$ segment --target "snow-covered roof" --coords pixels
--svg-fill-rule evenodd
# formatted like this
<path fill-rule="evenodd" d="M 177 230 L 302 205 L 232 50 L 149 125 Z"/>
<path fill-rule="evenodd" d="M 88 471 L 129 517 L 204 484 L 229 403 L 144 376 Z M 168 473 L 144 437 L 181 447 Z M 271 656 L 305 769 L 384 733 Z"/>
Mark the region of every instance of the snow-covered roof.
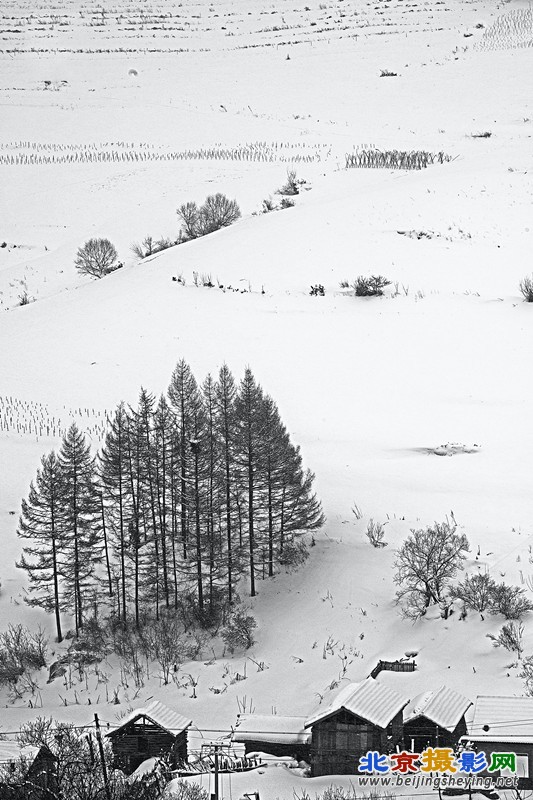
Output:
<path fill-rule="evenodd" d="M 385 685 L 370 677 L 359 683 L 352 683 L 343 688 L 327 706 L 318 710 L 305 721 L 306 728 L 333 715 L 342 709 L 364 719 L 381 728 L 385 728 L 394 717 L 408 704 L 409 700 Z"/>
<path fill-rule="evenodd" d="M 420 694 L 410 701 L 404 712 L 404 724 L 420 717 L 425 717 L 441 727 L 451 732 L 454 730 L 466 711 L 473 703 L 465 697 L 444 685 L 438 689 L 427 691 Z"/>
<path fill-rule="evenodd" d="M 31 745 L 22 746 L 18 742 L 14 741 L 0 740 L 0 765 L 4 765 L 22 758 L 32 761 L 35 759 L 41 748 L 39 746 Z"/>
<path fill-rule="evenodd" d="M 473 717 L 469 725 L 467 738 L 474 740 L 475 742 L 490 741 L 533 744 L 533 697 L 485 696 L 478 696 L 475 704 Z"/>
<path fill-rule="evenodd" d="M 192 724 L 192 720 L 171 709 L 159 701 L 154 700 L 145 707 L 133 710 L 121 720 L 116 729 L 106 734 L 108 736 L 112 736 L 129 724 L 143 717 L 149 720 L 154 724 L 162 728 L 176 736 L 185 730 Z"/>
<path fill-rule="evenodd" d="M 306 718 L 297 716 L 259 715 L 255 714 L 239 714 L 233 739 L 237 742 L 256 742 L 275 743 L 291 745 L 309 743 L 311 736 L 311 732 L 304 729 Z"/>

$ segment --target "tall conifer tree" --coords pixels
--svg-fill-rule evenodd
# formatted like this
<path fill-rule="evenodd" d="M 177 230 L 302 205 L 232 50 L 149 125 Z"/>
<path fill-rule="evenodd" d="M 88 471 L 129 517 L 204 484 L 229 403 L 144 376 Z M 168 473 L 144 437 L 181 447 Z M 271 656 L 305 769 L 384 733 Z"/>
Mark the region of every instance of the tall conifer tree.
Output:
<path fill-rule="evenodd" d="M 189 534 L 190 476 L 188 471 L 190 464 L 189 454 L 191 434 L 190 430 L 191 422 L 191 406 L 194 406 L 198 391 L 197 383 L 188 364 L 182 358 L 178 363 L 173 373 L 168 391 L 168 395 L 176 420 L 176 424 L 178 433 L 180 482 L 179 500 L 180 504 L 180 529 L 183 559 L 188 559 Z"/>
<path fill-rule="evenodd" d="M 216 434 L 220 445 L 222 468 L 222 477 L 224 500 L 224 513 L 226 544 L 228 602 L 231 606 L 233 600 L 233 588 L 235 580 L 234 571 L 234 539 L 233 512 L 234 500 L 232 495 L 236 442 L 236 426 L 235 401 L 237 392 L 234 379 L 228 367 L 225 363 L 220 370 L 215 388 L 215 395 L 217 408 L 216 421 L 217 430 Z"/>
<path fill-rule="evenodd" d="M 118 568 L 118 575 L 121 598 L 121 617 L 126 622 L 127 612 L 127 575 L 126 562 L 128 527 L 128 521 L 132 516 L 132 500 L 128 466 L 128 423 L 124 404 L 120 403 L 113 418 L 109 423 L 104 445 L 98 459 L 99 475 L 105 503 L 105 512 L 109 519 L 112 536 L 112 545 Z"/>
<path fill-rule="evenodd" d="M 64 581 L 67 592 L 67 601 L 74 615 L 76 635 L 80 633 L 84 620 L 84 613 L 89 596 L 93 596 L 91 590 L 94 579 L 96 565 L 102 559 L 98 510 L 98 500 L 95 484 L 95 467 L 89 446 L 75 423 L 72 424 L 63 440 L 59 456 L 59 461 L 65 485 L 64 540 L 65 555 L 64 568 Z"/>
<path fill-rule="evenodd" d="M 65 498 L 65 486 L 61 469 L 56 455 L 54 451 L 41 459 L 41 469 L 37 471 L 35 482 L 30 485 L 28 500 L 22 499 L 22 509 L 17 532 L 20 538 L 32 542 L 23 547 L 22 556 L 16 567 L 24 569 L 27 573 L 30 584 L 29 590 L 34 596 L 25 598 L 29 605 L 37 606 L 54 613 L 56 625 L 57 641 L 62 642 L 60 585 L 63 549 Z"/>
<path fill-rule="evenodd" d="M 247 509 L 247 520 L 250 591 L 252 598 L 256 593 L 256 584 L 255 577 L 257 508 L 258 476 L 264 448 L 264 401 L 262 389 L 256 382 L 251 369 L 247 367 L 236 398 L 235 408 L 237 423 L 238 463 L 240 467 L 240 476 L 241 484 L 245 494 Z"/>

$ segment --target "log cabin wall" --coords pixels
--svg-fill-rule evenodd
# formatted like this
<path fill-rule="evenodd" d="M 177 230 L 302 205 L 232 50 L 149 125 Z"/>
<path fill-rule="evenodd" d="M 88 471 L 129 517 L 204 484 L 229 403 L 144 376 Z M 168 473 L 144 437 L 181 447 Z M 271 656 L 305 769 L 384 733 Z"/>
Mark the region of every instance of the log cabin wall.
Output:
<path fill-rule="evenodd" d="M 291 756 L 298 760 L 310 761 L 310 745 L 306 744 L 281 744 L 278 742 L 269 742 L 262 740 L 245 740 L 244 745 L 246 754 L 253 752 L 265 752 L 278 757 Z M 239 742 L 238 736 L 236 736 L 234 741 Z"/>
<path fill-rule="evenodd" d="M 457 745 L 461 736 L 466 734 L 466 725 L 464 717 L 461 718 L 455 729 L 451 732 L 425 717 L 419 717 L 404 724 L 404 744 L 406 749 L 415 752 L 422 752 L 427 746 L 436 747 L 448 747 L 455 748 Z"/>
<path fill-rule="evenodd" d="M 402 741 L 403 731 L 402 712 L 399 712 L 385 730 L 342 709 L 333 716 L 313 724 L 311 752 L 312 776 L 339 774 L 357 774 L 359 758 L 371 750 L 387 753 L 395 749 L 395 745 Z"/>
<path fill-rule="evenodd" d="M 51 793 L 57 792 L 58 786 L 57 776 L 58 760 L 45 745 L 40 750 L 27 772 L 26 779 L 33 784 L 47 790 Z"/>
<path fill-rule="evenodd" d="M 171 765 L 173 768 L 178 761 L 187 759 L 187 734 L 185 730 L 177 736 L 147 720 L 141 719 L 135 721 L 111 734 L 110 737 L 116 766 L 129 774 L 148 758 L 166 755 L 170 757 Z"/>
<path fill-rule="evenodd" d="M 524 742 L 516 741 L 511 744 L 507 741 L 498 741 L 496 737 L 493 741 L 476 741 L 474 736 L 473 738 L 474 749 L 479 752 L 484 751 L 490 764 L 492 752 L 500 753 L 509 752 L 514 752 L 520 762 L 525 762 L 526 769 L 527 773 L 527 777 L 520 777 L 522 770 L 518 764 L 517 773 L 519 777 L 518 784 L 518 790 L 533 790 L 533 743 L 529 741 Z M 493 778 L 498 777 L 501 773 L 497 771 L 490 773 L 484 771 L 481 775 L 483 776 L 487 775 Z M 517 797 L 521 796 L 516 792 Z"/>

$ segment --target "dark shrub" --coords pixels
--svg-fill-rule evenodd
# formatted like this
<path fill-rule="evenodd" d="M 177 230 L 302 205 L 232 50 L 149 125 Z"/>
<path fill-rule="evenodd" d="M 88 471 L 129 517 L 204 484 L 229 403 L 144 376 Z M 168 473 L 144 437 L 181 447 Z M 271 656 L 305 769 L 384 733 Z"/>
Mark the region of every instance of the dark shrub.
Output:
<path fill-rule="evenodd" d="M 354 282 L 353 287 L 356 296 L 379 296 L 383 295 L 383 290 L 386 286 L 390 285 L 390 281 L 382 276 L 372 276 L 368 277 L 360 276 Z"/>

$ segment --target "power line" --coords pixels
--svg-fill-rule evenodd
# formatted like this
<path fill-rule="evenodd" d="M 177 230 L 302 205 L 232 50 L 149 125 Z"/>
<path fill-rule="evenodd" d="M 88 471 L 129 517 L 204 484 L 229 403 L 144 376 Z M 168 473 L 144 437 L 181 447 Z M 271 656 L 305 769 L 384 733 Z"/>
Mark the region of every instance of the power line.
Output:
<path fill-rule="evenodd" d="M 219 734 L 223 737 L 230 737 L 236 735 L 245 734 L 251 736 L 264 736 L 268 735 L 281 737 L 288 736 L 305 736 L 307 732 L 303 730 L 293 731 L 287 731 L 273 730 L 275 731 L 256 730 L 252 731 L 238 728 L 217 728 L 215 729 L 190 727 L 188 728 L 174 728 L 163 726 L 169 733 L 180 733 L 186 730 L 197 733 L 201 735 L 204 733 L 215 733 Z M 503 727 L 519 727 L 533 724 L 533 718 L 525 718 L 518 720 L 499 721 L 489 725 L 489 730 L 485 731 L 482 725 L 476 725 L 475 729 L 470 729 L 463 737 L 475 736 L 488 733 L 493 730 Z M 115 730 L 122 727 L 121 722 L 112 722 L 101 720 L 102 725 Z M 68 725 L 71 730 L 85 730 L 93 727 L 93 724 L 81 725 L 76 726 L 59 721 L 63 724 Z M 0 728 L 0 736 L 17 735 L 24 732 L 24 728 L 11 731 L 5 731 Z M 310 729 L 308 735 L 312 735 Z"/>

